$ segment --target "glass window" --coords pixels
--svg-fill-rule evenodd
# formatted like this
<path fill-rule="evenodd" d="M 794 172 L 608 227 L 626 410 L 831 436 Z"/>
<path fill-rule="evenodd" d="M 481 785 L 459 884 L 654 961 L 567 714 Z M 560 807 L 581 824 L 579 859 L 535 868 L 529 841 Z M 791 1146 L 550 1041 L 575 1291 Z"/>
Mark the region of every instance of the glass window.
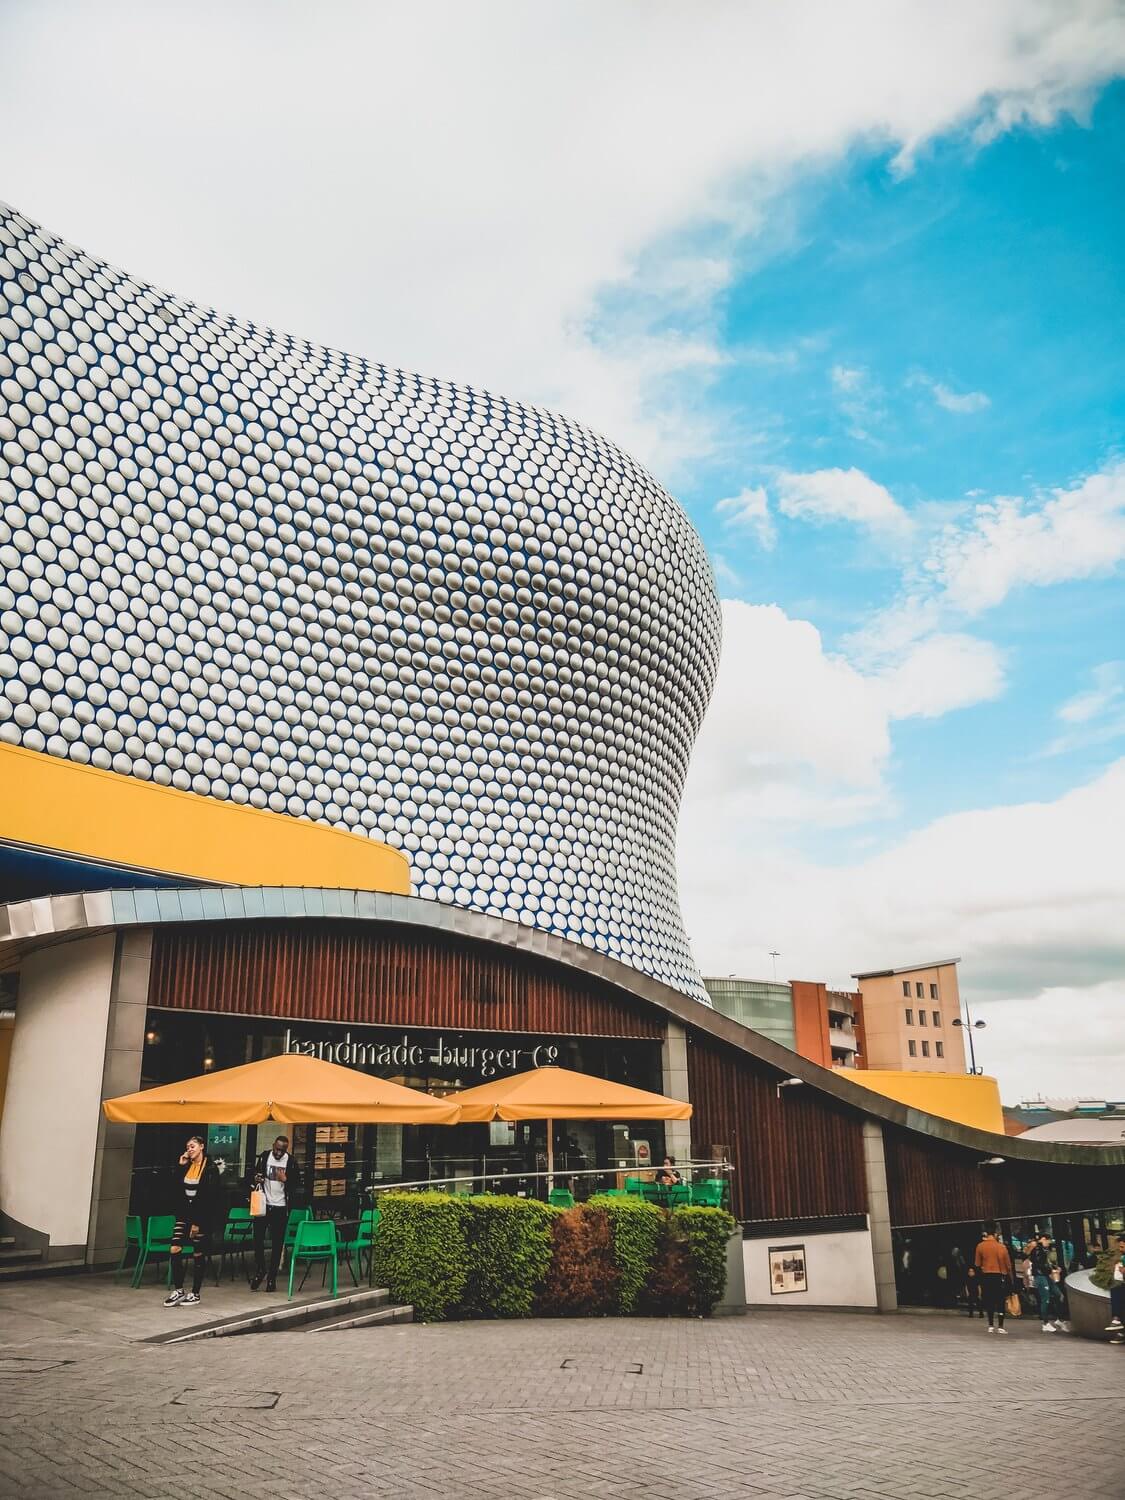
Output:
<path fill-rule="evenodd" d="M 914 1058 L 917 1054 L 916 1042 L 911 1039 L 908 1044 L 909 1055 Z"/>
<path fill-rule="evenodd" d="M 935 1027 L 940 1028 L 942 1023 L 941 1020 L 940 1012 L 934 1011 L 932 1014 L 932 1022 Z"/>
<path fill-rule="evenodd" d="M 916 982 L 916 994 L 917 998 L 924 998 L 924 984 L 921 982 Z"/>
<path fill-rule="evenodd" d="M 911 988 L 909 979 L 902 982 L 903 986 L 903 995 L 910 998 L 911 992 Z"/>
<path fill-rule="evenodd" d="M 927 1058 L 930 1054 L 929 1041 L 922 1041 L 922 1056 Z"/>
<path fill-rule="evenodd" d="M 936 983 L 931 983 L 929 987 L 930 991 L 930 997 L 933 1001 L 938 999 L 938 987 Z"/>
<path fill-rule="evenodd" d="M 913 1011 L 910 1007 L 905 1009 L 906 1024 L 910 1026 L 914 1025 L 913 1015 Z"/>
<path fill-rule="evenodd" d="M 925 1011 L 919 1008 L 918 1015 L 918 1024 L 921 1026 L 926 1026 L 927 1022 L 927 1016 Z"/>
<path fill-rule="evenodd" d="M 935 1050 L 937 1058 L 944 1058 L 944 1048 L 942 1040 L 935 1043 Z"/>

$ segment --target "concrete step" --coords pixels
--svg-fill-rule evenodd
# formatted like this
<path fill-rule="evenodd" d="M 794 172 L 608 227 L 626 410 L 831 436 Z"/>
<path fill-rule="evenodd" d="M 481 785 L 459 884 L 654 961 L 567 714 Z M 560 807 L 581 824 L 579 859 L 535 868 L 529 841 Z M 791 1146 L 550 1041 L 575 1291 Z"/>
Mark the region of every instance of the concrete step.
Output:
<path fill-rule="evenodd" d="M 0 1281 L 37 1278 L 73 1272 L 86 1269 L 85 1259 L 71 1259 L 52 1261 L 45 1260 L 40 1251 L 27 1252 L 27 1258 L 6 1262 L 0 1258 Z"/>
<path fill-rule="evenodd" d="M 261 1311 L 240 1314 L 180 1331 L 170 1330 L 142 1341 L 147 1343 L 174 1344 L 208 1338 L 233 1336 L 243 1334 L 306 1329 L 313 1325 L 383 1309 L 388 1305 L 389 1295 L 385 1288 L 364 1288 L 339 1295 L 336 1299 L 324 1297 L 308 1302 L 283 1302 L 263 1307 Z"/>
<path fill-rule="evenodd" d="M 389 1304 L 373 1311 L 334 1319 L 327 1319 L 310 1327 L 309 1332 L 315 1334 L 333 1331 L 342 1331 L 382 1325 L 414 1322 L 414 1311 L 411 1305 Z"/>

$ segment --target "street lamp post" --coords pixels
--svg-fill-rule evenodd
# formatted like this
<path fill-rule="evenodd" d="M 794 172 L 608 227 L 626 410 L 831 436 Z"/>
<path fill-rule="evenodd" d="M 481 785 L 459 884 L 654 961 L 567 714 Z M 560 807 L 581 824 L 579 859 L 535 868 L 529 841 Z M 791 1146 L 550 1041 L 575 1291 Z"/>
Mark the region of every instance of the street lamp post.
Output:
<path fill-rule="evenodd" d="M 974 1030 L 985 1028 L 987 1023 L 980 1019 L 973 1021 L 967 1000 L 963 1000 L 965 1019 L 955 1018 L 952 1024 L 965 1030 L 968 1036 L 970 1056 L 970 1074 L 975 1075 L 983 1072 L 983 1068 L 978 1068 L 976 1064 L 973 1034 Z"/>

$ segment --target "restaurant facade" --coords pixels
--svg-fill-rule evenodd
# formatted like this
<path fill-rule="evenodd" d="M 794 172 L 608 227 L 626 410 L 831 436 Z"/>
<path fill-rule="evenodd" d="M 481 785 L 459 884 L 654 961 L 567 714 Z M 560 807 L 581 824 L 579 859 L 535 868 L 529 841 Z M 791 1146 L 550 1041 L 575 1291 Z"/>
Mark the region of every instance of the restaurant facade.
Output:
<path fill-rule="evenodd" d="M 731 1208 L 743 1227 L 751 1301 L 772 1300 L 769 1266 L 802 1266 L 780 1305 L 895 1307 L 900 1299 L 919 1300 L 902 1239 L 925 1245 L 995 1216 L 1039 1223 L 1064 1214 L 1070 1238 L 1096 1237 L 1125 1201 L 1125 1150 L 1031 1142 L 975 1131 L 880 1098 L 615 960 L 547 935 L 406 896 L 305 888 L 115 890 L 41 899 L 0 907 L 0 958 L 20 976 L 12 1065 L 0 1128 L 0 1177 L 6 1228 L 51 1261 L 109 1264 L 120 1252 L 125 1213 L 158 1211 L 168 1164 L 182 1147 L 183 1128 L 115 1125 L 101 1118 L 101 1099 L 287 1051 L 303 1052 L 433 1092 L 455 1091 L 515 1071 L 555 1063 L 692 1102 L 690 1122 L 556 1122 L 557 1172 L 607 1185 L 669 1153 L 682 1159 L 727 1163 Z M 361 1127 L 327 1121 L 292 1132 L 314 1213 L 351 1218 L 373 1188 L 428 1181 L 538 1193 L 547 1150 L 544 1123 Z M 244 1168 L 276 1131 L 266 1127 L 209 1127 L 232 1202 L 239 1202 Z"/>

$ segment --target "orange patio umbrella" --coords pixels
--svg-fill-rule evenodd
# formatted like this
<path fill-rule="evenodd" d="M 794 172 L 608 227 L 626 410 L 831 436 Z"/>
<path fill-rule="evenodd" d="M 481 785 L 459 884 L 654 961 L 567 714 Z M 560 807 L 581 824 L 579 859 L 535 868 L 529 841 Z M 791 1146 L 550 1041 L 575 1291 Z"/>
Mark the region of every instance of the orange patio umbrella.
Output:
<path fill-rule="evenodd" d="M 271 1120 L 287 1124 L 322 1123 L 454 1124 L 460 1119 L 460 1105 L 353 1069 L 303 1054 L 287 1053 L 104 1101 L 102 1106 L 108 1119 L 118 1123 L 256 1124 Z"/>
<path fill-rule="evenodd" d="M 485 1122 L 497 1119 L 512 1121 L 547 1120 L 548 1183 L 553 1180 L 553 1120 L 560 1119 L 632 1120 L 687 1119 L 692 1116 L 692 1104 L 556 1066 L 546 1066 L 486 1083 L 448 1097 L 459 1102 L 461 1122 Z"/>

